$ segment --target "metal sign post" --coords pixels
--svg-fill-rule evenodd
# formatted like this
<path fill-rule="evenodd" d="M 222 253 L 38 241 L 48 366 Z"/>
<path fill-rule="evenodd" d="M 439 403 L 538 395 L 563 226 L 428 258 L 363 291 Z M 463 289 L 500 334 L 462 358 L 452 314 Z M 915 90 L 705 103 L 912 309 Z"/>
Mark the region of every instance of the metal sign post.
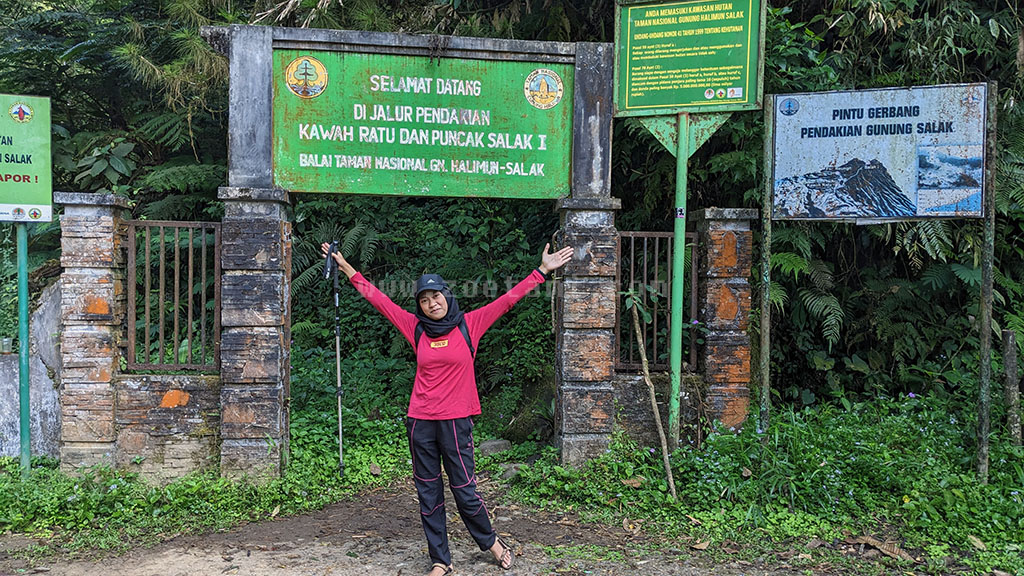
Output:
<path fill-rule="evenodd" d="M 19 352 L 20 464 L 23 477 L 27 477 L 30 467 L 30 415 L 29 334 L 27 270 L 27 224 L 33 222 L 49 222 L 52 218 L 52 183 L 50 147 L 50 102 L 48 98 L 4 94 L 0 96 L 0 168 L 0 221 L 14 222 L 16 226 L 18 281 L 19 323 Z"/>
<path fill-rule="evenodd" d="M 983 235 L 982 258 L 981 266 L 982 280 L 980 305 L 979 382 L 979 409 L 977 434 L 978 444 L 977 473 L 980 484 L 987 484 L 989 472 L 989 451 L 992 319 L 994 271 L 995 201 L 995 164 L 990 156 L 984 166 Z M 994 154 L 996 150 L 996 115 L 997 87 L 995 83 L 991 83 L 986 86 L 989 96 L 983 113 L 986 117 L 985 148 L 989 153 Z"/>
<path fill-rule="evenodd" d="M 27 273 L 27 224 L 19 222 L 15 224 L 17 240 L 18 291 L 19 343 L 19 391 L 20 431 L 20 465 L 23 477 L 27 476 L 30 469 L 30 390 L 29 367 L 29 329 Z"/>
<path fill-rule="evenodd" d="M 683 291 L 686 215 L 688 160 L 691 153 L 689 149 L 690 129 L 690 118 L 688 113 L 684 112 L 678 114 L 678 126 L 676 160 L 676 182 L 672 269 L 673 273 L 670 309 L 670 376 L 671 386 L 669 402 L 669 437 L 670 447 L 678 446 L 679 426 L 682 348 L 682 340 L 684 296 Z"/>
<path fill-rule="evenodd" d="M 766 5 L 760 0 L 740 0 L 728 1 L 702 0 L 651 4 L 644 1 L 619 0 L 616 28 L 615 117 L 636 116 L 677 159 L 676 177 L 670 325 L 670 382 L 668 443 L 673 448 L 678 446 L 681 381 L 685 236 L 688 159 L 725 121 L 733 111 L 760 109 L 762 97 L 764 26 Z"/>

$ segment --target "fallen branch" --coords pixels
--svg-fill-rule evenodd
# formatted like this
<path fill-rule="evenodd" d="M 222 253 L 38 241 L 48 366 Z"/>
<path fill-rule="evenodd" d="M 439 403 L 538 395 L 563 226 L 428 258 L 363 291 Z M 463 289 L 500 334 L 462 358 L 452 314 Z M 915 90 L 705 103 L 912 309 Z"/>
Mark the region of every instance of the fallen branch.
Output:
<path fill-rule="evenodd" d="M 650 376 L 648 360 L 646 354 L 637 307 L 636 305 L 631 307 L 636 338 L 642 363 L 643 376 L 648 388 L 653 413 L 661 445 L 663 461 L 671 496 L 674 502 L 677 498 L 673 475 L 670 464 L 667 443 L 657 404 L 654 386 Z"/>
<path fill-rule="evenodd" d="M 916 562 L 910 554 L 903 550 L 896 544 L 883 542 L 870 536 L 862 536 L 847 541 L 852 544 L 864 544 L 875 548 L 887 556 L 895 559 L 899 559 L 911 562 Z"/>

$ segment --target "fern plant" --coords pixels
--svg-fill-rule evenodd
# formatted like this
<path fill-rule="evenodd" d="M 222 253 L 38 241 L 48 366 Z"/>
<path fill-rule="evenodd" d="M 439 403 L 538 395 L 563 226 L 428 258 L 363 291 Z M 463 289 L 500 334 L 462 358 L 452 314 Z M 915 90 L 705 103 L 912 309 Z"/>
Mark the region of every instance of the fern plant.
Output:
<path fill-rule="evenodd" d="M 791 302 L 787 290 L 795 288 L 799 298 L 792 303 L 801 306 L 806 314 L 817 322 L 829 349 L 839 342 L 845 314 L 839 299 L 832 291 L 834 282 L 830 264 L 815 253 L 815 248 L 825 249 L 828 244 L 827 236 L 814 228 L 798 225 L 780 226 L 773 238 L 773 253 L 771 257 L 772 273 L 781 273 L 780 282 L 773 282 L 772 303 L 783 312 L 785 304 Z M 776 243 L 787 251 L 774 252 Z"/>
<path fill-rule="evenodd" d="M 330 219 L 323 219 L 316 222 L 310 230 L 301 236 L 293 236 L 293 271 L 292 294 L 311 289 L 318 283 L 323 281 L 323 269 L 324 261 L 321 248 L 322 243 L 338 241 L 341 253 L 348 259 L 356 259 L 365 268 L 372 260 L 380 243 L 378 233 L 362 218 L 347 230 Z"/>

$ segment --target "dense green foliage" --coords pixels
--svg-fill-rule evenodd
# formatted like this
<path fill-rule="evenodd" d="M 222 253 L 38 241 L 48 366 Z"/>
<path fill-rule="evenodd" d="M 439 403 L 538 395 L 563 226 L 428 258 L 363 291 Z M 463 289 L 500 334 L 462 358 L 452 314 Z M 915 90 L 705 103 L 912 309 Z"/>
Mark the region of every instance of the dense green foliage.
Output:
<path fill-rule="evenodd" d="M 18 320 L 18 265 L 16 252 L 17 248 L 15 226 L 10 223 L 0 223 L 0 338 L 13 338 L 17 341 L 19 327 Z M 59 227 L 51 222 L 30 227 L 27 229 L 26 266 L 28 271 L 39 268 L 42 264 L 60 254 L 54 249 L 53 243 L 54 233 Z M 33 288 L 33 282 L 29 279 L 29 290 Z M 37 295 L 30 293 L 30 297 Z"/>
<path fill-rule="evenodd" d="M 246 21 L 370 30 L 579 41 L 612 41 L 613 2 L 539 1 L 488 2 L 363 0 L 348 5 L 309 2 L 245 3 L 140 0 L 71 2 L 61 1 L 4 4 L 0 90 L 53 97 L 56 187 L 69 190 L 113 190 L 134 200 L 136 215 L 154 218 L 217 218 L 220 208 L 213 196 L 224 178 L 226 62 L 201 41 L 198 26 Z M 959 352 L 975 352 L 980 279 L 981 226 L 970 220 L 867 226 L 778 223 L 773 244 L 773 387 L 783 398 L 812 403 L 815 398 L 927 390 L 952 386 L 945 377 Z M 764 84 L 768 93 L 977 81 L 998 81 L 1000 151 L 997 215 L 995 328 L 1015 328 L 1024 347 L 1024 223 L 1024 155 L 1017 42 L 1021 19 L 1011 3 L 854 0 L 830 4 L 782 2 L 769 7 Z M 299 236 L 348 234 L 361 244 L 360 260 L 378 282 L 401 281 L 426 268 L 455 274 L 456 283 L 522 274 L 556 224 L 543 205 L 499 201 L 483 212 L 475 201 L 396 200 L 339 202 L 348 212 L 318 209 L 325 200 L 298 198 L 295 204 Z M 736 114 L 691 160 L 690 206 L 760 206 L 763 120 L 759 113 Z M 669 229 L 675 160 L 632 119 L 616 122 L 612 193 L 624 200 L 619 225 L 625 229 Z M 508 379 L 523 383 L 516 370 L 535 370 L 548 347 L 522 353 L 516 343 L 535 343 L 536 336 L 496 334 L 502 366 L 484 362 L 497 383 L 516 365 Z M 296 283 L 296 334 L 326 316 L 313 312 L 324 288 L 309 278 Z M 365 355 L 394 333 L 366 329 Z M 468 214 L 447 237 L 442 222 L 461 210 Z M 539 326 L 544 309 L 537 305 L 520 314 Z M 330 343 L 309 330 L 302 337 L 318 346 Z M 535 373 L 527 381 L 537 385 L 543 376 Z M 40 73 L 22 75 L 25 66 Z"/>
<path fill-rule="evenodd" d="M 774 317 L 772 331 L 773 388 L 787 398 L 809 403 L 822 394 L 830 397 L 942 389 L 963 390 L 946 375 L 962 371 L 963 356 L 976 352 L 981 278 L 980 265 L 982 234 L 980 223 L 967 221 L 934 221 L 866 227 L 821 224 L 776 223 L 772 251 Z M 766 92 L 786 92 L 963 82 L 998 81 L 1001 173 L 997 176 L 996 291 L 995 328 L 1013 328 L 1021 335 L 1024 270 L 1020 230 L 1024 222 L 1024 192 L 1017 167 L 1022 152 L 1016 128 L 1022 120 L 1018 102 L 1021 86 L 1015 59 L 1020 18 L 1011 6 L 995 8 L 982 3 L 897 1 L 888 3 L 852 2 L 815 7 L 799 4 L 772 8 L 769 20 L 766 69 Z M 751 115 L 734 119 L 700 153 L 694 173 L 719 204 L 722 192 L 734 191 L 733 201 L 758 206 L 762 119 Z"/>
<path fill-rule="evenodd" d="M 750 427 L 738 435 L 713 434 L 702 448 L 683 448 L 672 455 L 681 501 L 667 502 L 657 456 L 620 438 L 612 452 L 578 472 L 557 467 L 549 450 L 516 481 L 522 498 L 538 503 L 578 507 L 599 516 L 643 518 L 667 531 L 751 542 L 765 532 L 774 539 L 838 536 L 842 530 L 892 529 L 922 550 L 932 572 L 954 571 L 941 558 L 963 554 L 977 571 L 992 567 L 1022 572 L 1021 456 L 995 429 L 990 486 L 973 482 L 981 228 L 977 221 L 936 221 L 880 226 L 776 223 L 772 240 L 772 388 L 786 406 L 763 437 Z M 455 284 L 464 308 L 477 307 L 529 272 L 558 223 L 548 203 L 318 196 L 294 197 L 293 333 L 290 464 L 285 478 L 260 488 L 199 474 L 162 488 L 100 468 L 79 477 L 64 476 L 47 463 L 23 483 L 7 461 L 0 480 L 0 530 L 64 530 L 82 546 L 110 546 L 134 537 L 208 527 L 316 507 L 368 483 L 384 482 L 406 467 L 402 417 L 414 374 L 411 349 L 399 333 L 346 285 L 341 292 L 346 479 L 337 479 L 331 285 L 318 277 L 320 241 L 339 240 L 351 261 L 401 305 L 411 307 L 409 284 L 423 271 L 439 272 Z M 222 210 L 215 196 L 226 175 L 226 62 L 201 41 L 199 26 L 241 22 L 561 41 L 612 41 L 615 4 L 610 0 L 355 0 L 351 2 L 180 0 L 0 0 L 0 91 L 50 96 L 53 101 L 55 189 L 114 192 L 130 199 L 136 218 L 217 220 Z M 767 19 L 766 93 L 984 81 L 999 82 L 995 327 L 1013 329 L 1024 348 L 1024 123 L 1019 40 L 1023 21 L 1015 3 L 968 0 L 853 0 L 815 2 L 773 1 Z M 549 299 L 544 292 L 527 298 L 488 333 L 477 361 L 484 408 L 479 434 L 542 441 L 551 433 L 553 382 Z M 737 113 L 690 159 L 689 207 L 761 207 L 764 129 L 761 113 Z M 676 161 L 634 119 L 615 122 L 612 188 L 624 206 L 616 221 L 622 230 L 669 230 Z M 0 233 L 0 330 L 12 327 L 13 245 L 8 227 Z M 32 265 L 54 254 L 57 225 L 32 230 Z M 988 551 L 972 550 L 968 537 L 981 539 Z M 518 449 L 524 458 L 538 446 L 530 442 Z M 1004 408 L 996 401 L 993 422 L 1000 423 Z M 622 483 L 644 477 L 637 488 Z"/>

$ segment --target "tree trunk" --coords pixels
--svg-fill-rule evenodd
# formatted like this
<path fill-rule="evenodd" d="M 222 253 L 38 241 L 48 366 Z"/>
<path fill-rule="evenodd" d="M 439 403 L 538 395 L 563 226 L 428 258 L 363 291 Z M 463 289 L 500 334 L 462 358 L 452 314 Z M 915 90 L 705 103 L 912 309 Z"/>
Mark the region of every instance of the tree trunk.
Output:
<path fill-rule="evenodd" d="M 1007 415 L 1007 425 L 1011 441 L 1016 446 L 1020 446 L 1022 441 L 1021 432 L 1021 425 L 1018 368 L 1017 358 L 1018 354 L 1014 330 L 1003 330 L 1005 381 L 1004 392 Z"/>

